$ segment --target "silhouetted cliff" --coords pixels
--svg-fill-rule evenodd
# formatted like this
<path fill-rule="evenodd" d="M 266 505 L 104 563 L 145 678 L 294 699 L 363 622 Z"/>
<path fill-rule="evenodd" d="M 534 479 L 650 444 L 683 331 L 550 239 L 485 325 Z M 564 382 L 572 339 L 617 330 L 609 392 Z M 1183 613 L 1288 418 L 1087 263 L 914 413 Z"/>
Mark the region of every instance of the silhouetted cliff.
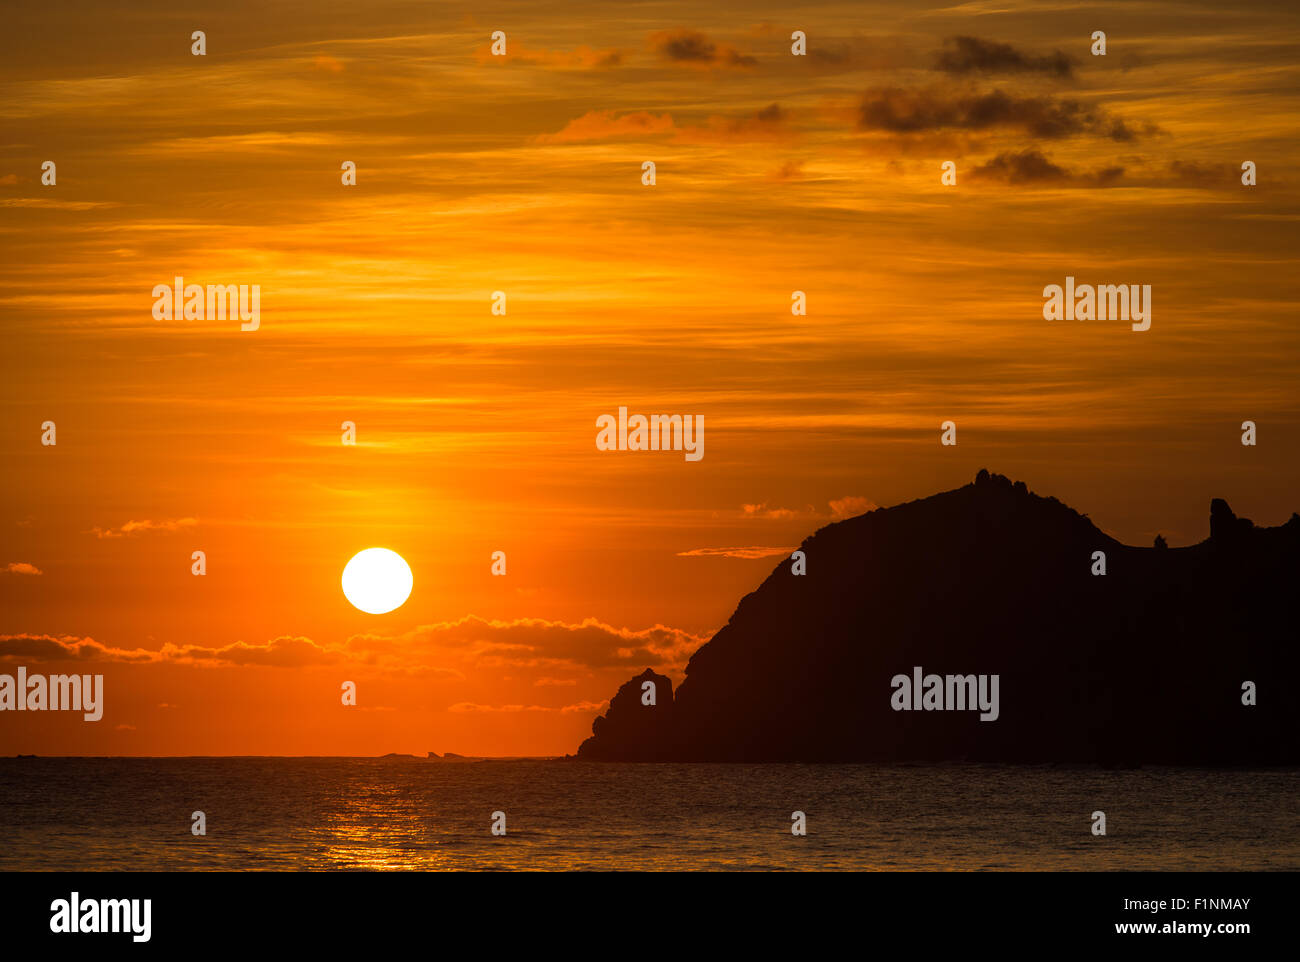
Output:
<path fill-rule="evenodd" d="M 667 679 L 647 671 L 622 687 L 576 757 L 606 760 L 953 760 L 1217 764 L 1300 763 L 1300 702 L 1290 689 L 1300 674 L 1294 601 L 1300 577 L 1300 515 L 1276 528 L 1257 528 L 1217 498 L 1211 504 L 1211 538 L 1187 548 L 1124 546 L 1060 501 L 1031 494 L 1023 483 L 981 471 L 974 484 L 830 525 L 803 542 L 808 573 L 794 576 L 788 557 L 740 604 L 727 625 L 693 655 L 675 698 Z M 918 665 L 926 676 L 998 676 L 997 720 L 981 721 L 979 710 L 924 710 L 920 693 L 898 693 Z M 641 683 L 650 678 L 658 685 L 656 707 L 642 706 Z M 1258 705 L 1243 706 L 1243 682 L 1256 685 Z M 1106 574 L 1097 576 L 1094 552 L 1104 552 Z M 946 704 L 954 705 L 954 684 L 948 679 Z"/>

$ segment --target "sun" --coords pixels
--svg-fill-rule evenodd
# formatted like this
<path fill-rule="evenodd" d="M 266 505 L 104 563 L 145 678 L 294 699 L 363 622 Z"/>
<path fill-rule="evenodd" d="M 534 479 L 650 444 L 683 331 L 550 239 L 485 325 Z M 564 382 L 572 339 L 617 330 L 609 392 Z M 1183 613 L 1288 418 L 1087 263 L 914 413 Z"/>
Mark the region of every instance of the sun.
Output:
<path fill-rule="evenodd" d="M 376 547 L 366 549 L 353 556 L 344 568 L 341 579 L 343 592 L 350 603 L 357 608 L 370 614 L 383 614 L 399 608 L 409 597 L 413 584 L 413 576 L 410 567 L 400 555 L 388 549 Z"/>

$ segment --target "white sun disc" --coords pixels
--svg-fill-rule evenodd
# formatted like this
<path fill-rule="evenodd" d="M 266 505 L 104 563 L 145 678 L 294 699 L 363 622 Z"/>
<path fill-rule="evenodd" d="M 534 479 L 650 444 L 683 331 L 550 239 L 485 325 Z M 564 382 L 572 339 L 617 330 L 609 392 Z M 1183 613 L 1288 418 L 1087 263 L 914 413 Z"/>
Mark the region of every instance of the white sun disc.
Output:
<path fill-rule="evenodd" d="M 389 549 L 376 547 L 363 550 L 351 558 L 342 572 L 342 590 L 349 602 L 357 608 L 370 614 L 383 614 L 399 608 L 409 597 L 413 584 L 413 576 L 410 568 L 402 557 Z"/>

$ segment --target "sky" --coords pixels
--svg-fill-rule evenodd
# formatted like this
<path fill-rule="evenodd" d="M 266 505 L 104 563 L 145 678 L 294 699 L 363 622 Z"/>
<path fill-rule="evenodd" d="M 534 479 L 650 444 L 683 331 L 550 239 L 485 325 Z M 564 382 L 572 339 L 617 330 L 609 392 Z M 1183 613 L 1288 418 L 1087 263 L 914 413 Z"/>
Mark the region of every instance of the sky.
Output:
<path fill-rule="evenodd" d="M 0 48 L 0 458 L 0 672 L 104 674 L 103 720 L 63 712 L 0 712 L 0 754 L 193 755 L 561 754 L 573 751 L 618 685 L 649 666 L 680 681 L 686 661 L 793 547 L 825 523 L 967 484 L 985 466 L 1068 503 L 1122 542 L 1187 546 L 1207 537 L 1210 498 L 1269 526 L 1300 509 L 1299 337 L 1294 301 L 1300 196 L 1293 158 L 1300 99 L 1300 10 L 1290 3 L 1130 2 L 815 3 L 313 3 L 21 3 L 6 6 Z M 704 456 L 596 449 L 596 418 L 619 410 L 704 417 Z M 1078 283 L 1151 285 L 1152 325 L 1043 319 L 1043 288 Z M 155 320 L 152 289 L 182 275 L 186 283 L 259 285 L 259 329 L 228 320 Z M 353 609 L 339 588 L 347 559 L 373 545 L 400 552 L 415 575 L 411 599 L 383 616 Z M 1242 421 L 1256 422 L 1258 444 L 1241 445 Z M 341 705 L 342 682 L 356 682 L 357 705 Z M 940 445 L 945 420 L 957 424 L 957 445 Z M 807 315 L 791 314 L 792 291 L 806 294 Z M 1257 185 L 1242 185 L 1242 162 L 1256 164 Z M 505 32 L 506 55 L 492 55 L 492 31 Z"/>

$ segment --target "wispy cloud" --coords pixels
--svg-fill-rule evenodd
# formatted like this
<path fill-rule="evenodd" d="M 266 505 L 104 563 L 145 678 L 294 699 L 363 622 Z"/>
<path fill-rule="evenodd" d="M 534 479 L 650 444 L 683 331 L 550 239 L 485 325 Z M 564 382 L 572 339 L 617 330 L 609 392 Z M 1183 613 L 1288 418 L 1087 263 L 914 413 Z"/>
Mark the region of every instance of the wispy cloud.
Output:
<path fill-rule="evenodd" d="M 795 550 L 793 547 L 778 547 L 751 546 L 747 547 L 721 548 L 699 548 L 676 553 L 680 557 L 725 557 L 743 559 L 755 559 L 788 554 Z"/>
<path fill-rule="evenodd" d="M 808 505 L 801 509 L 795 509 L 780 507 L 769 507 L 768 503 L 748 503 L 741 505 L 741 512 L 743 517 L 782 521 L 798 519 L 815 520 L 829 518 L 837 520 L 861 514 L 879 507 L 874 501 L 862 496 L 851 495 L 828 501 L 829 512 L 818 510 L 814 505 Z"/>
<path fill-rule="evenodd" d="M 506 54 L 499 56 L 493 55 L 491 42 L 485 43 L 476 50 L 476 57 L 480 63 L 507 63 L 512 62 L 528 64 L 559 70 L 597 70 L 618 67 L 624 63 L 627 55 L 624 51 L 615 48 L 595 49 L 583 44 L 572 50 L 551 50 L 531 47 L 517 40 L 512 39 L 507 41 Z"/>
<path fill-rule="evenodd" d="M 657 114 L 641 111 L 619 114 L 608 109 L 588 112 L 568 122 L 563 129 L 555 133 L 541 135 L 536 139 L 540 143 L 567 143 L 598 140 L 618 137 L 623 138 L 635 138 L 675 133 L 676 127 L 671 114 Z"/>
<path fill-rule="evenodd" d="M 518 713 L 537 712 L 548 713 L 599 712 L 607 707 L 609 701 L 584 701 L 578 703 L 557 707 L 518 704 L 496 705 L 467 702 L 456 703 L 448 707 L 447 711 L 457 713 Z"/>
<path fill-rule="evenodd" d="M 609 110 L 591 111 L 570 121 L 558 132 L 536 136 L 535 142 L 543 144 L 577 143 L 612 139 L 631 140 L 664 137 L 675 143 L 692 144 L 724 144 L 792 139 L 794 133 L 788 124 L 789 112 L 777 102 L 754 111 L 730 116 L 710 115 L 702 123 L 681 125 L 671 115 L 639 111 L 620 114 Z"/>
<path fill-rule="evenodd" d="M 106 529 L 97 526 L 90 530 L 97 538 L 106 539 L 127 537 L 148 532 L 166 532 L 171 533 L 198 524 L 197 519 L 189 517 L 179 519 L 154 521 L 150 520 L 136 521 L 129 521 L 117 528 Z"/>

